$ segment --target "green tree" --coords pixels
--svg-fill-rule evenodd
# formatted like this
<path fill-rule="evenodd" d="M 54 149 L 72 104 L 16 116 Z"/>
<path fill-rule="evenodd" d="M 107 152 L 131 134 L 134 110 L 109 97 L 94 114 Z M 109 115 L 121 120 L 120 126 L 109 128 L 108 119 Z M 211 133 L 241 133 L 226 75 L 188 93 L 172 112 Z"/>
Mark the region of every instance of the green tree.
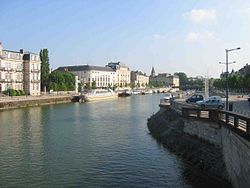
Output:
<path fill-rule="evenodd" d="M 185 87 L 186 85 L 187 83 L 188 85 L 188 80 L 187 76 L 184 72 L 180 72 L 178 73 L 174 73 L 179 76 L 179 79 L 180 87 Z"/>
<path fill-rule="evenodd" d="M 138 82 L 136 86 L 138 87 L 136 88 L 140 88 L 140 83 Z"/>
<path fill-rule="evenodd" d="M 91 88 L 91 86 L 89 82 L 85 84 L 85 89 L 90 90 Z"/>
<path fill-rule="evenodd" d="M 70 73 L 71 72 L 54 71 L 49 75 L 49 89 L 53 89 L 55 91 L 74 91 L 75 89 L 75 78 L 74 74 Z"/>
<path fill-rule="evenodd" d="M 96 82 L 95 79 L 92 83 L 92 89 L 96 89 Z"/>
<path fill-rule="evenodd" d="M 47 88 L 49 84 L 49 74 L 50 70 L 49 65 L 49 61 L 48 50 L 46 49 L 42 49 L 40 52 L 41 68 L 41 90 L 46 91 Z"/>

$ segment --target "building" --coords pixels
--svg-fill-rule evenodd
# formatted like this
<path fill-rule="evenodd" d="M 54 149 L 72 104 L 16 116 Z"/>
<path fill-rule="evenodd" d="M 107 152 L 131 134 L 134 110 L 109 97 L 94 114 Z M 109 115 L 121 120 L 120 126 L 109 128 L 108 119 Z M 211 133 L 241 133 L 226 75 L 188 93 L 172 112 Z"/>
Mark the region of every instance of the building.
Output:
<path fill-rule="evenodd" d="M 29 52 L 25 52 L 23 58 L 24 80 L 24 91 L 32 95 L 40 95 L 41 85 L 41 64 L 39 55 Z"/>
<path fill-rule="evenodd" d="M 126 65 L 119 62 L 109 62 L 111 63 L 107 63 L 109 64 L 105 66 L 108 67 L 109 67 L 113 69 L 116 73 L 116 82 L 115 82 L 118 87 L 128 87 L 126 86 L 130 85 L 130 70 Z"/>
<path fill-rule="evenodd" d="M 157 76 L 155 73 L 154 67 L 152 67 L 151 74 L 149 78 L 149 81 L 154 84 L 156 85 L 160 85 L 163 84 L 167 87 L 175 88 L 175 90 L 178 90 L 180 85 L 179 82 L 179 76 L 174 74 L 174 75 L 169 74 L 171 73 L 159 73 Z"/>
<path fill-rule="evenodd" d="M 149 76 L 148 76 L 144 73 L 143 73 L 140 71 L 131 71 L 131 77 L 130 75 L 131 81 L 131 86 L 138 87 L 146 87 L 149 83 Z"/>
<path fill-rule="evenodd" d="M 114 87 L 116 79 L 116 73 L 112 68 L 108 67 L 94 66 L 84 65 L 81 65 L 77 66 L 68 66 L 60 67 L 56 70 L 64 71 L 68 71 L 72 73 L 77 76 L 80 82 L 81 83 L 86 86 L 88 83 L 91 87 L 94 82 L 95 82 L 97 88 L 101 88 Z"/>
<path fill-rule="evenodd" d="M 26 94 L 35 95 L 40 95 L 40 71 L 41 63 L 39 55 L 29 52 L 24 52 L 22 48 L 20 51 L 14 51 L 2 49 L 4 48 L 0 42 L 0 92 L 8 90 L 8 89 L 21 90 L 25 91 Z"/>
<path fill-rule="evenodd" d="M 250 65 L 246 64 L 243 68 L 239 69 L 238 74 L 240 75 L 244 75 L 244 76 L 248 74 L 250 74 Z"/>

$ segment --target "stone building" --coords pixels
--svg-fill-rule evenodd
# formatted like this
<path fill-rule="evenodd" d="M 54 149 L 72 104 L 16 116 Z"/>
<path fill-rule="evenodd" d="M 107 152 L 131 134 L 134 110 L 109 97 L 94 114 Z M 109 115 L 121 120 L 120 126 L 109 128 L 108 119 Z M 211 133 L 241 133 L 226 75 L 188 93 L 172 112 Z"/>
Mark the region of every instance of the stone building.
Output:
<path fill-rule="evenodd" d="M 81 65 L 77 66 L 68 66 L 60 67 L 56 70 L 64 71 L 68 71 L 72 73 L 77 76 L 79 80 L 83 85 L 90 84 L 91 87 L 94 81 L 95 82 L 97 88 L 101 88 L 114 87 L 116 79 L 116 73 L 112 68 L 108 67 L 94 66 L 84 65 Z"/>
<path fill-rule="evenodd" d="M 23 48 L 19 50 L 21 51 L 14 51 L 2 49 L 4 48 L 0 42 L 0 92 L 5 91 L 8 89 L 21 90 L 25 91 L 27 94 L 34 95 L 40 95 L 40 71 L 41 63 L 39 55 L 29 52 L 24 52 Z"/>
<path fill-rule="evenodd" d="M 134 85 L 132 86 L 139 87 L 143 87 L 143 88 L 147 86 L 149 83 L 149 76 L 148 76 L 144 73 L 143 73 L 140 71 L 131 71 L 131 77 L 130 75 L 131 81 L 131 86 Z"/>
<path fill-rule="evenodd" d="M 179 76 L 174 74 L 174 75 L 169 74 L 171 73 L 159 73 L 157 76 L 155 73 L 154 67 L 152 67 L 151 76 L 150 74 L 149 81 L 152 83 L 162 83 L 167 87 L 176 88 L 174 89 L 178 90 L 180 85 L 179 82 Z"/>
<path fill-rule="evenodd" d="M 108 67 L 109 67 L 113 69 L 116 73 L 116 82 L 115 82 L 118 87 L 128 87 L 128 86 L 130 83 L 130 70 L 126 65 L 121 63 L 122 62 L 109 62 L 111 63 L 107 63 L 109 64 L 105 66 Z"/>

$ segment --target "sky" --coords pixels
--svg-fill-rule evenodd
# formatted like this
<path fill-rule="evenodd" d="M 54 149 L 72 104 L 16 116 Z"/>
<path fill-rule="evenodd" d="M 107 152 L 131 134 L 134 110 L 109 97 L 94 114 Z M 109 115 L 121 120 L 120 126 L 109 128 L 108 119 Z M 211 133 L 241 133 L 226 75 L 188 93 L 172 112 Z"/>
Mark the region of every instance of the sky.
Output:
<path fill-rule="evenodd" d="M 236 63 L 229 65 L 229 72 L 233 69 L 236 71 L 250 62 L 250 0 L 211 0 L 207 1 L 183 0 L 79 0 L 41 0 L 37 1 L 23 0 L 0 0 L 0 41 L 6 49 L 17 51 L 22 48 L 27 51 L 38 53 L 42 49 L 46 47 L 49 51 L 50 65 L 53 70 L 60 66 L 88 64 L 98 66 L 104 66 L 111 61 L 119 61 L 125 64 L 132 70 L 138 70 L 150 74 L 153 65 L 157 74 L 165 72 L 169 73 L 184 72 L 189 76 L 219 77 L 220 73 L 227 68 L 218 62 L 225 62 L 225 49 L 230 49 L 240 47 L 240 50 L 229 52 L 229 62 L 236 61 Z"/>

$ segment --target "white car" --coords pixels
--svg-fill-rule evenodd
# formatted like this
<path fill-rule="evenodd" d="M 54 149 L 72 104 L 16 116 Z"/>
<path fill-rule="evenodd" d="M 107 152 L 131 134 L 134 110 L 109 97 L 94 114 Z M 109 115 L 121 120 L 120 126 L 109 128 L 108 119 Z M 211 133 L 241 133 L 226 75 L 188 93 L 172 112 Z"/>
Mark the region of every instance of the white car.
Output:
<path fill-rule="evenodd" d="M 221 98 L 220 96 L 212 96 L 207 99 L 208 100 L 198 101 L 196 103 L 197 105 L 204 109 L 207 108 L 214 108 L 223 109 L 224 107 L 224 103 Z"/>
<path fill-rule="evenodd" d="M 172 94 L 170 93 L 166 93 L 164 97 L 164 99 L 169 100 L 172 98 Z"/>

